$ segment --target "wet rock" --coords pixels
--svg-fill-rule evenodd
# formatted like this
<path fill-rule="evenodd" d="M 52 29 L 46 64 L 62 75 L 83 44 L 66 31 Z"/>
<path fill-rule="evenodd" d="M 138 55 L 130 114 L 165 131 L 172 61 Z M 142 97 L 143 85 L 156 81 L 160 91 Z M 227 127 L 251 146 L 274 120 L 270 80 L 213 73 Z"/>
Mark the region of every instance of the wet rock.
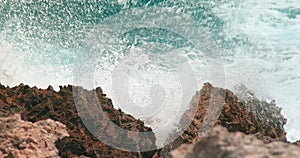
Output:
<path fill-rule="evenodd" d="M 287 121 L 281 114 L 281 108 L 277 107 L 274 100 L 270 102 L 258 99 L 251 90 L 247 89 L 246 85 L 239 85 L 235 87 L 235 88 L 238 93 L 235 95 L 237 95 L 239 99 L 247 109 L 247 110 L 255 115 L 252 116 L 256 116 L 254 123 L 257 125 L 255 126 L 262 126 L 260 127 L 256 127 L 260 130 L 259 133 L 260 133 L 264 136 L 270 136 L 271 138 L 280 139 L 283 141 L 286 141 L 286 134 L 283 128 Z"/>
<path fill-rule="evenodd" d="M 80 87 L 66 86 L 61 86 L 58 92 L 54 91 L 51 86 L 46 89 L 39 89 L 35 87 L 30 87 L 22 84 L 13 88 L 0 86 L 0 117 L 9 116 L 13 114 L 20 113 L 23 119 L 27 121 L 36 122 L 41 120 L 52 119 L 60 122 L 66 125 L 66 129 L 70 136 L 57 140 L 55 144 L 60 157 L 169 157 L 171 151 L 176 153 L 173 149 L 178 148 L 177 153 L 177 157 L 181 154 L 185 157 L 182 151 L 189 151 L 185 153 L 197 153 L 191 144 L 196 144 L 203 139 L 207 141 L 216 141 L 215 137 L 207 137 L 213 127 L 220 125 L 224 127 L 230 132 L 240 132 L 251 135 L 251 139 L 260 139 L 264 144 L 286 141 L 283 125 L 287 122 L 280 114 L 280 110 L 273 102 L 269 103 L 263 101 L 259 101 L 255 96 L 246 90 L 242 94 L 239 98 L 235 95 L 230 90 L 214 87 L 207 82 L 200 91 L 196 93 L 191 102 L 189 109 L 182 115 L 177 131 L 183 131 L 182 135 L 174 140 L 170 137 L 173 141 L 162 149 L 146 152 L 132 152 L 114 148 L 100 141 L 108 139 L 112 145 L 122 142 L 124 147 L 131 146 L 137 151 L 149 148 L 155 149 L 155 136 L 152 132 L 151 128 L 145 127 L 143 122 L 114 108 L 111 99 L 107 98 L 100 87 L 92 91 L 88 91 Z M 25 146 L 24 142 L 17 139 L 12 143 L 13 147 L 22 150 Z M 219 151 L 212 143 L 212 148 L 204 148 L 208 154 Z M 131 132 L 122 132 L 112 124 Z M 150 132 L 150 135 L 144 135 L 137 132 Z M 103 114 L 100 114 L 99 108 L 103 109 Z M 279 156 L 281 151 L 282 146 L 278 146 L 280 149 Z M 0 131 L 5 128 L 0 126 Z M 268 149 L 262 149 L 264 153 Z M 245 142 L 243 148 L 246 148 Z"/>
<path fill-rule="evenodd" d="M 300 147 L 290 144 L 282 142 L 273 142 L 266 144 L 262 141 L 257 139 L 254 135 L 247 135 L 241 132 L 230 132 L 225 128 L 219 125 L 214 127 L 212 131 L 206 136 L 202 137 L 197 143 L 193 144 L 185 144 L 171 152 L 172 158 L 235 158 L 245 157 L 258 158 L 298 158 L 300 155 Z"/>
<path fill-rule="evenodd" d="M 65 125 L 59 122 L 54 121 L 50 119 L 39 121 L 34 123 L 28 122 L 21 120 L 21 117 L 18 113 L 13 116 L 7 117 L 0 117 L 0 157 L 23 157 L 38 158 L 55 157 L 59 157 L 57 148 L 55 146 L 55 141 L 61 138 L 68 136 Z"/>
<path fill-rule="evenodd" d="M 274 124 L 277 120 L 267 121 L 265 120 L 275 119 L 279 117 L 269 117 L 271 118 L 263 117 L 260 119 L 257 117 L 264 114 L 256 112 L 249 108 L 243 102 L 239 101 L 238 97 L 231 92 L 230 90 L 214 87 L 210 83 L 205 83 L 201 91 L 197 92 L 192 101 L 190 107 L 183 115 L 180 122 L 178 129 L 185 132 L 181 136 L 177 138 L 165 147 L 159 150 L 158 155 L 162 157 L 166 157 L 170 156 L 169 151 L 178 147 L 183 144 L 188 144 L 195 143 L 204 136 L 209 133 L 212 128 L 217 125 L 221 125 L 227 128 L 230 132 L 234 132 L 238 131 L 242 132 L 246 134 L 255 134 L 259 139 L 267 141 L 272 141 L 277 140 L 286 141 L 286 136 L 285 138 L 286 133 L 283 127 L 285 123 L 285 119 L 280 115 L 280 119 L 282 119 L 280 123 Z M 252 107 L 256 107 L 265 108 L 262 106 L 266 105 L 265 102 L 262 103 L 257 100 L 251 104 Z M 187 128 L 183 128 L 188 122 L 192 122 Z M 170 139 L 173 138 L 174 134 L 170 134 Z"/>

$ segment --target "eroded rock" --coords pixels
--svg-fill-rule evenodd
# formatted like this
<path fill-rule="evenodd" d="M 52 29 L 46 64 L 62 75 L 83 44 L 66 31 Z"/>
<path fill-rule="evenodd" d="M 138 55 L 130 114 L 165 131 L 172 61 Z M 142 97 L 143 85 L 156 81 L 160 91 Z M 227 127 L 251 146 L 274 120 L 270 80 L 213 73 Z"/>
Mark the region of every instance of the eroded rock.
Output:
<path fill-rule="evenodd" d="M 0 86 L 0 115 L 5 116 L 20 113 L 23 119 L 28 121 L 35 122 L 49 118 L 62 123 L 66 125 L 66 128 L 70 136 L 57 141 L 56 146 L 59 152 L 59 156 L 64 157 L 76 157 L 80 156 L 95 157 L 151 157 L 155 152 L 134 152 L 117 149 L 102 142 L 100 140 L 108 138 L 111 143 L 118 143 L 122 141 L 124 147 L 132 146 L 136 151 L 147 148 L 156 148 L 155 141 L 156 140 L 151 128 L 144 126 L 143 122 L 114 108 L 111 100 L 105 96 L 100 88 L 90 91 L 88 91 L 80 87 L 76 87 L 68 86 L 60 87 L 60 91 L 56 92 L 50 85 L 48 89 L 39 89 L 35 87 L 30 87 L 22 84 L 13 88 Z M 138 133 L 128 135 L 126 132 L 120 132 L 116 127 Z M 92 129 L 87 129 L 82 119 L 91 125 Z M 99 115 L 98 112 L 101 106 L 105 115 Z M 137 132 L 149 132 L 149 135 L 142 135 Z M 81 117 L 79 117 L 78 109 L 81 111 Z M 107 126 L 113 123 L 117 126 Z M 77 108 L 75 105 L 74 98 L 77 102 Z M 107 117 L 111 122 L 102 118 Z M 96 102 L 97 100 L 97 104 L 92 104 Z"/>
<path fill-rule="evenodd" d="M 231 132 L 239 131 L 248 134 L 255 134 L 258 138 L 267 142 L 277 140 L 286 141 L 286 133 L 283 127 L 285 123 L 284 118 L 280 115 L 281 122 L 275 123 L 279 120 L 271 120 L 279 117 L 269 117 L 271 118 L 264 117 L 258 118 L 265 113 L 259 113 L 256 111 L 250 111 L 255 108 L 249 108 L 242 102 L 230 90 L 214 87 L 210 83 L 205 83 L 202 89 L 194 96 L 189 109 L 183 114 L 178 128 L 185 131 L 183 134 L 158 152 L 158 155 L 162 157 L 169 157 L 169 151 L 180 146 L 180 145 L 185 144 L 195 143 L 209 132 L 215 125 L 221 125 L 226 128 Z M 252 102 L 251 107 L 267 109 L 262 106 L 274 106 L 276 105 L 265 104 L 265 102 L 261 102 L 256 99 L 256 100 Z M 187 129 L 182 128 L 187 122 L 192 122 Z M 173 138 L 171 134 L 169 138 Z"/>
<path fill-rule="evenodd" d="M 262 127 L 257 127 L 260 131 L 258 132 L 262 135 L 259 137 L 268 136 L 269 136 L 274 139 L 280 139 L 284 141 L 286 141 L 286 137 L 285 136 L 286 134 L 284 130 L 282 130 L 287 121 L 281 114 L 281 108 L 277 107 L 274 100 L 270 102 L 268 102 L 264 100 L 260 100 L 256 97 L 252 91 L 248 89 L 245 85 L 239 85 L 234 88 L 237 90 L 237 95 L 239 99 L 247 109 L 247 110 L 252 113 L 257 117 L 252 119 L 258 119 L 253 123 L 256 123 L 256 126 L 260 126 Z"/>
<path fill-rule="evenodd" d="M 56 92 L 51 86 L 46 89 L 39 89 L 35 87 L 30 87 L 22 84 L 12 88 L 0 85 L 0 116 L 11 116 L 9 115 L 20 113 L 23 119 L 27 121 L 36 122 L 41 120 L 52 119 L 60 122 L 66 125 L 66 129 L 70 135 L 59 140 L 55 143 L 61 157 L 163 157 L 168 157 L 171 150 L 178 148 L 176 156 L 183 151 L 195 152 L 194 147 L 187 144 L 196 144 L 203 139 L 207 137 L 211 129 L 217 125 L 221 125 L 231 132 L 235 132 L 239 131 L 261 140 L 265 143 L 272 143 L 275 141 L 286 141 L 285 136 L 285 132 L 283 126 L 286 121 L 280 114 L 280 109 L 276 107 L 273 102 L 269 103 L 260 101 L 250 93 L 250 98 L 239 98 L 229 90 L 215 87 L 207 82 L 200 91 L 196 93 L 191 102 L 190 108 L 182 115 L 178 129 L 185 132 L 161 150 L 156 151 L 142 152 L 133 152 L 117 149 L 102 142 L 97 138 L 109 138 L 112 143 L 116 143 L 123 142 L 124 146 L 132 146 L 137 150 L 148 148 L 155 148 L 155 136 L 152 132 L 151 128 L 145 127 L 143 122 L 114 108 L 111 100 L 98 88 L 92 91 L 88 91 L 80 87 L 76 87 L 68 86 L 60 87 L 60 91 Z M 109 124 L 114 123 L 118 126 L 129 131 L 138 132 L 150 132 L 151 134 L 146 136 L 123 132 L 120 133 L 118 129 Z M 212 148 L 205 148 L 206 153 L 218 152 L 218 149 Z M 87 129 L 83 121 L 92 125 L 93 129 Z M 17 148 L 24 148 L 24 143 L 15 143 Z M 104 110 L 104 115 L 98 115 L 100 107 Z M 102 119 L 105 117 L 109 118 L 112 122 Z M 214 139 L 208 139 L 205 141 L 214 141 Z M 0 130 L 5 128 L 0 125 Z M 74 98 L 77 103 L 75 107 Z M 78 109 L 81 112 L 79 117 Z M 97 102 L 101 104 L 93 104 Z M 138 136 L 142 136 L 140 140 Z"/>
<path fill-rule="evenodd" d="M 267 144 L 262 141 L 257 139 L 254 135 L 247 135 L 241 132 L 229 132 L 225 127 L 219 126 L 214 127 L 212 131 L 206 136 L 202 137 L 197 143 L 193 144 L 185 144 L 171 152 L 172 158 L 238 158 L 242 157 L 253 158 L 298 158 L 300 155 L 300 147 L 290 144 L 282 142 L 277 141 L 273 142 Z"/>
<path fill-rule="evenodd" d="M 0 117 L 0 157 L 14 157 L 23 158 L 21 157 L 28 158 L 26 157 L 35 158 L 59 157 L 57 149 L 55 145 L 55 141 L 59 139 L 70 135 L 66 131 L 66 126 L 59 122 L 49 119 L 40 121 L 33 123 L 21 120 L 21 117 L 18 113 L 13 116 L 7 117 Z"/>

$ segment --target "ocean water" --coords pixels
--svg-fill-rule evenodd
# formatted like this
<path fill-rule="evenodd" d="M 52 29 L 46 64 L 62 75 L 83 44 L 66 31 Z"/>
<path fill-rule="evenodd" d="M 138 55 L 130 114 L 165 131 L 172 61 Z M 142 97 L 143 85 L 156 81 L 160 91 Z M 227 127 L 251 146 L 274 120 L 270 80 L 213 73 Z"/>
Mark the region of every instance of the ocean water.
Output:
<path fill-rule="evenodd" d="M 59 85 L 74 84 L 90 89 L 101 86 L 105 92 L 113 101 L 115 106 L 145 121 L 162 137 L 167 137 L 168 132 L 158 132 L 164 127 L 172 130 L 180 114 L 186 107 L 190 98 L 201 88 L 203 82 L 211 82 L 215 85 L 235 90 L 236 85 L 242 83 L 254 92 L 258 97 L 269 101 L 276 100 L 277 105 L 283 109 L 282 113 L 288 120 L 286 127 L 288 141 L 300 140 L 300 0 L 294 0 L 236 0 L 206 1 L 192 0 L 188 1 L 180 0 L 103 0 L 99 2 L 91 0 L 81 1 L 62 0 L 50 1 L 22 1 L 0 0 L 0 83 L 12 86 L 23 83 L 42 88 L 52 85 L 57 91 Z"/>

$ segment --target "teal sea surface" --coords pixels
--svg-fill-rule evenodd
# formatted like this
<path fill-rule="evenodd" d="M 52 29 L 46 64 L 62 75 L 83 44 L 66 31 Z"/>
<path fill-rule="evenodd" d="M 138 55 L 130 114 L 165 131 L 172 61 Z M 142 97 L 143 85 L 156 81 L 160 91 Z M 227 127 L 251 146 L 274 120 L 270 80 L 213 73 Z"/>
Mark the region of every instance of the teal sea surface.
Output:
<path fill-rule="evenodd" d="M 144 103 L 151 102 L 147 89 L 152 88 L 147 85 L 164 85 L 166 96 L 172 96 L 171 91 L 179 92 L 181 83 L 193 76 L 200 86 L 194 89 L 200 89 L 203 82 L 209 81 L 216 85 L 235 90 L 236 85 L 243 84 L 253 91 L 260 99 L 275 100 L 278 106 L 283 108 L 282 114 L 289 120 L 286 126 L 288 140 L 293 141 L 300 139 L 300 22 L 300 0 L 230 0 L 212 0 L 206 1 L 200 0 L 70 0 L 0 0 L 0 83 L 12 86 L 23 83 L 44 88 L 52 84 L 57 90 L 59 85 L 72 84 L 78 84 L 89 89 L 99 86 L 115 101 L 115 105 L 136 116 L 142 118 L 140 109 Z M 136 99 L 135 101 L 140 107 L 133 107 L 121 106 L 117 98 L 120 93 L 115 93 L 113 88 L 115 68 L 122 63 L 129 66 L 131 64 L 137 68 L 131 71 L 144 71 L 129 78 L 128 96 Z M 185 78 L 180 81 L 170 70 L 176 62 L 181 63 L 181 58 L 172 58 L 172 52 L 179 54 L 189 63 L 193 70 L 193 74 L 184 74 Z M 175 107 L 167 107 L 158 112 L 156 117 L 152 116 L 148 124 L 155 128 L 163 124 L 173 113 L 165 114 Z M 73 74 L 77 70 L 88 74 L 78 77 Z M 85 77 L 93 82 L 74 80 Z M 224 76 L 213 75 L 212 71 Z M 179 82 L 173 84 L 172 80 Z"/>

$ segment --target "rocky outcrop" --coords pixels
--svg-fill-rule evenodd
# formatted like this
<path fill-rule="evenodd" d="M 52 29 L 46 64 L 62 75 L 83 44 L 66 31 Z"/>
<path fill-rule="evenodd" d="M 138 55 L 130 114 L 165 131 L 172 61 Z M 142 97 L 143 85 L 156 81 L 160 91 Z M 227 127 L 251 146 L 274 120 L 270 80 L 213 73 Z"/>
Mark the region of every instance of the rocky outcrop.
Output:
<path fill-rule="evenodd" d="M 283 127 L 286 123 L 287 120 L 281 115 L 281 108 L 277 107 L 274 100 L 269 103 L 267 101 L 261 100 L 258 99 L 251 90 L 249 90 L 246 86 L 241 84 L 235 87 L 239 101 L 243 103 L 244 107 L 252 114 L 255 125 L 259 131 L 257 137 L 263 139 L 264 136 L 269 136 L 274 139 L 278 139 L 285 140 L 285 133 L 283 129 Z"/>
<path fill-rule="evenodd" d="M 24 120 L 36 123 L 42 120 L 51 119 L 65 124 L 69 136 L 58 140 L 55 143 L 59 157 L 153 157 L 165 157 L 178 156 L 182 154 L 189 155 L 182 157 L 198 156 L 202 154 L 213 157 L 218 155 L 213 155 L 220 153 L 221 156 L 242 157 L 247 155 L 256 157 L 252 151 L 256 144 L 260 148 L 258 156 L 264 155 L 271 156 L 282 155 L 291 157 L 299 153 L 293 152 L 289 155 L 281 150 L 286 146 L 291 150 L 296 150 L 298 142 L 290 148 L 290 144 L 286 143 L 285 131 L 283 127 L 286 121 L 280 113 L 280 109 L 276 107 L 274 102 L 268 103 L 264 101 L 259 101 L 251 92 L 246 89 L 240 91 L 239 98 L 235 95 L 230 90 L 214 87 L 207 82 L 200 91 L 196 93 L 192 100 L 189 108 L 182 116 L 177 131 L 183 131 L 182 135 L 172 141 L 163 148 L 158 150 L 145 152 L 132 152 L 112 147 L 98 140 L 102 138 L 109 138 L 112 144 L 122 142 L 124 146 L 133 146 L 137 151 L 148 148 L 155 149 L 155 137 L 150 128 L 144 126 L 143 122 L 114 108 L 111 100 L 102 92 L 101 87 L 91 91 L 88 91 L 80 87 L 64 86 L 57 93 L 51 86 L 46 89 L 39 89 L 35 87 L 30 87 L 22 84 L 13 88 L 5 87 L 0 84 L 0 117 L 7 117 L 16 114 L 20 114 Z M 105 119 L 105 117 L 109 118 L 112 122 L 123 129 L 137 133 L 142 132 L 150 132 L 150 135 L 122 133 L 115 126 L 107 126 L 112 123 Z M 230 132 L 240 132 L 253 136 L 248 137 L 240 133 L 230 134 L 228 132 L 222 133 L 223 129 L 219 127 L 210 132 L 214 127 L 219 125 L 224 127 Z M 240 145 L 242 150 L 239 151 L 237 139 L 246 139 Z M 88 130 L 84 122 L 94 127 Z M 99 115 L 99 108 L 103 109 L 104 115 Z M 23 148 L 24 143 L 19 144 L 14 146 Z M 9 153 L 5 150 L 1 150 L 2 153 Z M 221 133 L 219 138 L 215 133 Z M 207 143 L 211 146 L 205 147 Z M 270 148 L 278 148 L 278 150 L 272 149 Z M 226 140 L 227 135 L 230 139 Z M 6 129 L 2 126 L 0 129 Z"/>
<path fill-rule="evenodd" d="M 300 147 L 290 144 L 282 142 L 277 141 L 266 144 L 263 141 L 256 139 L 256 137 L 252 135 L 247 135 L 241 132 L 236 132 L 230 133 L 227 129 L 219 125 L 214 127 L 212 131 L 206 136 L 202 137 L 197 143 L 193 144 L 186 144 L 172 151 L 171 154 L 173 158 L 239 158 L 243 157 L 260 158 L 266 157 L 267 158 L 296 158 L 300 157 Z"/>
<path fill-rule="evenodd" d="M 0 116 L 8 116 L 19 112 L 24 120 L 32 122 L 36 122 L 41 120 L 52 119 L 60 122 L 66 125 L 66 129 L 70 136 L 56 141 L 56 146 L 59 152 L 59 156 L 64 157 L 75 157 L 81 155 L 91 157 L 151 157 L 154 152 L 132 152 L 114 148 L 102 142 L 97 138 L 104 137 L 109 137 L 113 141 L 117 142 L 121 139 L 124 146 L 134 146 L 137 150 L 143 148 L 155 148 L 155 137 L 150 128 L 144 126 L 143 122 L 134 118 L 131 116 L 124 113 L 120 110 L 114 109 L 111 100 L 105 96 L 100 88 L 92 91 L 88 91 L 82 88 L 69 86 L 60 88 L 58 92 L 54 91 L 52 87 L 45 89 L 39 89 L 35 87 L 31 87 L 21 84 L 21 85 L 11 88 L 0 85 Z M 108 122 L 103 120 L 95 112 L 99 109 L 98 105 L 102 108 L 106 116 L 119 127 L 126 130 L 136 132 L 150 132 L 150 135 L 141 135 L 137 141 L 137 135 L 127 135 L 123 133 L 119 133 L 114 127 L 106 128 Z M 94 126 L 94 135 L 86 128 L 78 114 L 74 100 L 74 95 L 79 93 L 73 93 L 74 90 L 86 97 L 83 98 L 79 96 L 76 98 L 78 102 L 78 106 L 85 117 L 89 119 L 88 122 Z M 96 97 L 101 104 L 93 105 L 90 105 L 89 99 Z"/>
<path fill-rule="evenodd" d="M 256 100 L 250 103 L 253 108 L 249 108 L 250 105 L 246 106 L 243 102 L 239 101 L 238 97 L 229 90 L 215 87 L 208 83 L 206 83 L 200 91 L 194 96 L 190 107 L 183 115 L 178 128 L 185 131 L 183 134 L 157 153 L 158 157 L 165 157 L 169 156 L 169 151 L 180 146 L 180 145 L 185 144 L 195 143 L 209 132 L 211 128 L 217 125 L 221 125 L 226 128 L 231 132 L 239 131 L 248 134 L 254 134 L 258 138 L 266 142 L 276 140 L 286 141 L 286 133 L 283 127 L 286 121 L 283 117 L 275 117 L 267 118 L 269 115 L 262 117 L 264 113 L 260 113 L 257 111 L 249 111 L 252 109 L 264 109 L 264 111 L 269 108 L 267 104 Z M 191 122 L 190 126 L 186 129 L 182 128 L 187 122 Z M 169 138 L 173 138 L 171 134 Z M 269 120 L 271 119 L 278 119 L 276 120 Z"/>
<path fill-rule="evenodd" d="M 17 114 L 9 117 L 0 117 L 0 157 L 27 157 L 34 158 L 59 157 L 57 149 L 54 142 L 58 139 L 68 136 L 65 125 L 59 122 L 54 121 L 50 119 L 39 121 L 34 123 L 28 122 L 21 120 L 21 115 Z"/>

